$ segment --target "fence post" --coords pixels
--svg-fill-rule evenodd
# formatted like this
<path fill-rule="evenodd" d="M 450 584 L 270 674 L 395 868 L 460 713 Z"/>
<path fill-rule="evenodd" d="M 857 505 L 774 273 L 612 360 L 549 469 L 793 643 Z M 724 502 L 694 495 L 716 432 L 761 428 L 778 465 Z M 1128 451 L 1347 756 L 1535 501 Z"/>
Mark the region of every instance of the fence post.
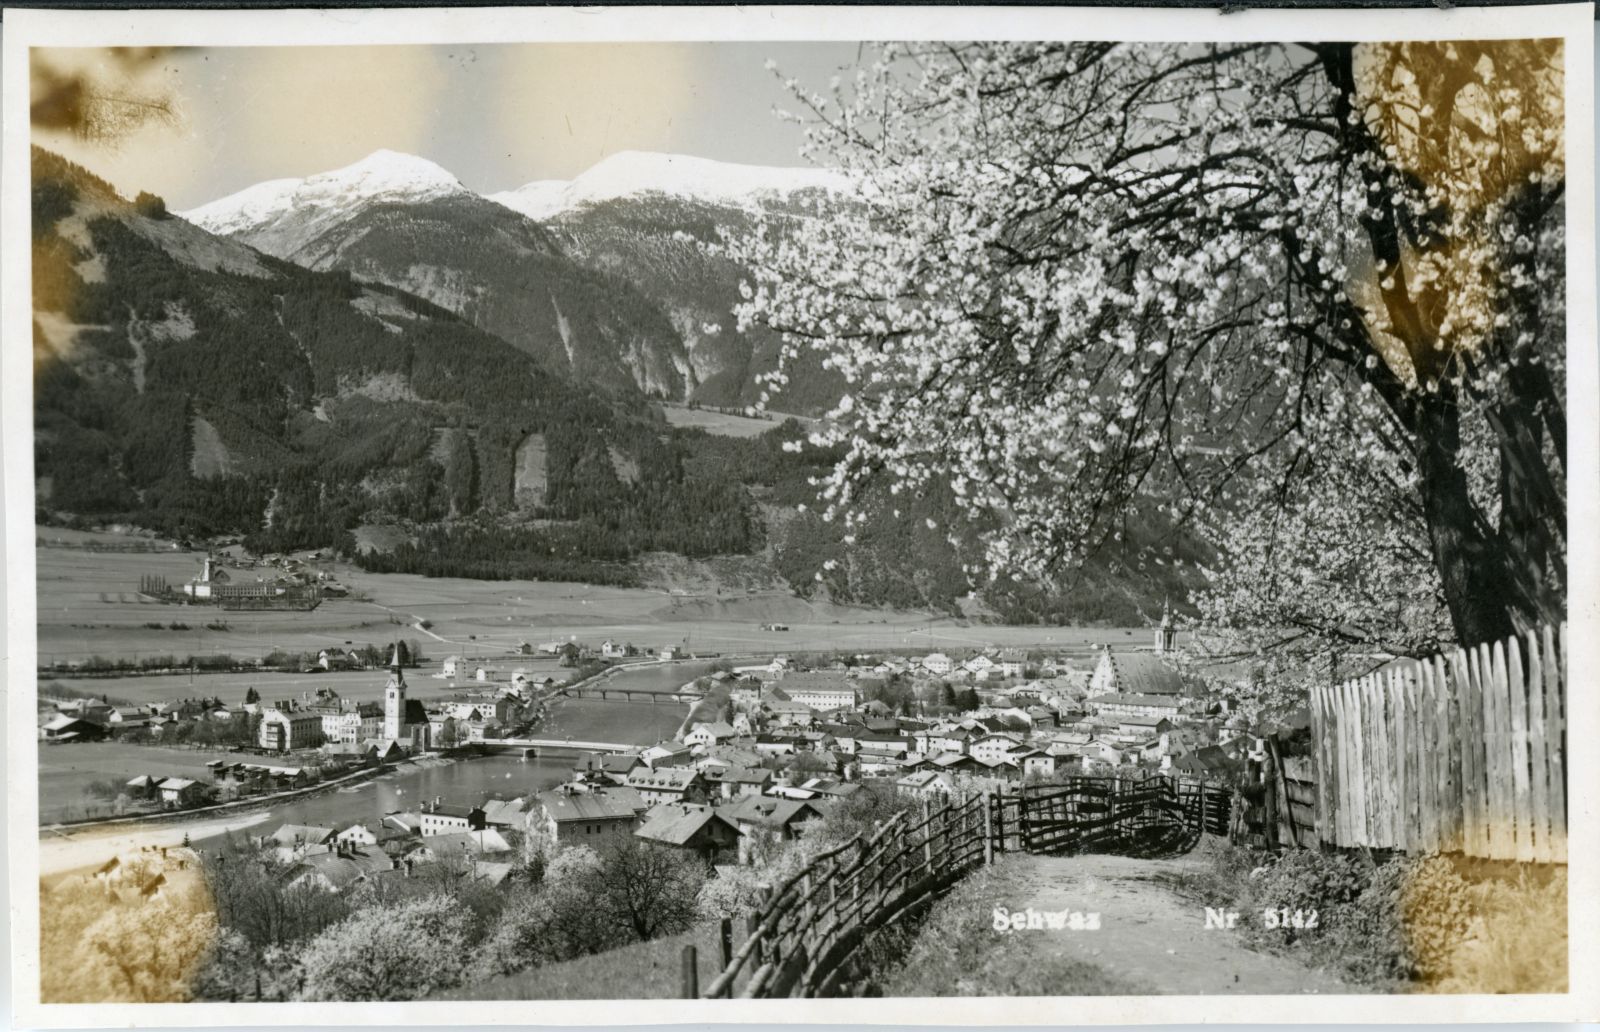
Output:
<path fill-rule="evenodd" d="M 752 933 L 760 936 L 755 951 L 754 955 L 757 968 L 761 965 L 769 951 L 770 944 L 765 936 L 761 936 L 759 932 L 761 922 L 766 918 L 773 902 L 774 891 L 771 883 L 758 883 L 757 888 L 759 902 L 754 915 L 755 920 L 752 926 Z"/>
<path fill-rule="evenodd" d="M 1269 757 L 1273 780 L 1272 786 L 1277 805 L 1277 812 L 1271 819 L 1281 820 L 1286 828 L 1290 843 L 1296 847 L 1300 846 L 1298 831 L 1295 826 L 1291 803 L 1288 796 L 1287 781 L 1276 733 L 1267 738 Z"/>
<path fill-rule="evenodd" d="M 922 817 L 923 849 L 925 866 L 931 867 L 933 858 L 932 835 L 932 815 L 931 806 L 928 796 L 923 795 L 921 809 Z"/>
<path fill-rule="evenodd" d="M 721 969 L 725 970 L 732 964 L 733 948 L 733 922 L 731 917 L 723 917 L 719 923 L 719 940 Z"/>
<path fill-rule="evenodd" d="M 992 792 L 985 790 L 982 797 L 984 860 L 985 865 L 992 865 L 994 858 L 994 821 Z"/>
<path fill-rule="evenodd" d="M 682 952 L 682 987 L 681 998 L 688 999 L 698 998 L 698 973 L 697 950 L 693 943 L 684 945 Z"/>

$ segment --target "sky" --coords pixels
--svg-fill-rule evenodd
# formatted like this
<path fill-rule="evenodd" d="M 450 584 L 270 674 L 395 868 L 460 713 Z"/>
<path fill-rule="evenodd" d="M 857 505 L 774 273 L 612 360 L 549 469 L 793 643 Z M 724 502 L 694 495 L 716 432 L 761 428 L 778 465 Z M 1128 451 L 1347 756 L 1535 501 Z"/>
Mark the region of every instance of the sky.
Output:
<path fill-rule="evenodd" d="M 752 164 L 800 165 L 801 129 L 774 116 L 773 109 L 792 106 L 779 77 L 763 66 L 770 58 L 784 77 L 820 89 L 834 73 L 853 70 L 860 54 L 856 43 L 501 44 L 466 46 L 235 47 L 175 49 L 150 62 L 130 85 L 141 91 L 171 90 L 181 115 L 176 125 L 146 127 L 114 146 L 88 143 L 62 134 L 37 131 L 34 141 L 81 163 L 129 196 L 143 190 L 158 194 L 176 211 L 190 208 L 264 180 L 304 176 L 348 165 L 381 147 L 425 157 L 452 171 L 468 188 L 484 193 L 513 188 L 535 179 L 570 179 L 613 152 L 625 150 L 663 151 Z M 92 67 L 111 77 L 126 76 L 123 66 L 98 50 L 52 50 L 34 56 L 60 65 Z"/>

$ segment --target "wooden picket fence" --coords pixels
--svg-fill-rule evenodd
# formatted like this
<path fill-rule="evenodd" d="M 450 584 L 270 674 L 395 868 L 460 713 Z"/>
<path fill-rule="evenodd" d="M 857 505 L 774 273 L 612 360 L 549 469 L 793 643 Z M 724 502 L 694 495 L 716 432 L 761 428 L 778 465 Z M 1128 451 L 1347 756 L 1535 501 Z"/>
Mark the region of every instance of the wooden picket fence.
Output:
<path fill-rule="evenodd" d="M 1416 851 L 1455 851 L 1488 859 L 1564 863 L 1567 857 L 1566 741 L 1567 627 L 1563 625 L 1405 665 L 1353 681 L 1312 691 L 1312 741 L 1316 770 L 1316 824 L 1318 838 L 1327 845 Z"/>

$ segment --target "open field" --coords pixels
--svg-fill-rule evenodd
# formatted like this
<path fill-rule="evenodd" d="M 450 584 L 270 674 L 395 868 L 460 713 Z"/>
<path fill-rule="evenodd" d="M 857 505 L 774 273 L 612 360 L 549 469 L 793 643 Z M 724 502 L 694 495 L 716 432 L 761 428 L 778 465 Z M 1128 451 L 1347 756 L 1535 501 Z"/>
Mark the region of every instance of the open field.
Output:
<path fill-rule="evenodd" d="M 958 649 L 1014 645 L 1086 650 L 1097 644 L 1144 645 L 1147 630 L 974 625 L 950 617 L 811 602 L 780 591 L 700 592 L 618 588 L 556 582 L 490 581 L 368 573 L 340 564 L 325 564 L 344 584 L 374 601 L 330 600 L 311 612 L 226 612 L 210 607 L 159 604 L 136 594 L 140 576 L 159 573 L 175 584 L 193 575 L 202 559 L 199 552 L 105 553 L 43 547 L 38 550 L 39 654 L 42 662 L 80 660 L 96 655 L 124 657 L 226 653 L 255 659 L 277 648 L 312 651 L 331 645 L 383 643 L 398 637 L 415 638 L 431 661 L 457 654 L 536 669 L 534 658 L 510 655 L 519 642 L 620 640 L 647 649 L 686 644 L 693 651 L 752 654 L 818 650 L 843 651 Z M 764 623 L 787 623 L 787 633 L 760 630 Z M 204 623 L 225 621 L 225 630 L 206 630 Z M 168 630 L 173 622 L 189 625 L 187 630 Z M 286 675 L 217 675 L 248 678 Z"/>
<path fill-rule="evenodd" d="M 673 426 L 700 429 L 712 434 L 740 437 L 754 437 L 777 427 L 790 418 L 798 419 L 802 424 L 809 424 L 815 421 L 807 417 L 791 416 L 781 413 L 770 413 L 770 418 L 758 418 L 712 410 L 665 404 L 660 406 L 668 423 Z"/>
<path fill-rule="evenodd" d="M 282 674 L 264 671 L 191 675 L 185 674 L 86 678 L 48 677 L 41 679 L 41 694 L 49 695 L 49 685 L 58 685 L 135 704 L 215 696 L 231 707 L 242 704 L 247 688 L 254 687 L 268 701 L 290 698 L 323 687 L 333 688 L 343 698 L 362 702 L 381 701 L 387 674 L 382 670 Z M 427 677 L 415 670 L 407 673 L 408 696 L 424 700 L 452 695 L 449 683 Z M 458 682 L 458 687 L 467 688 L 467 682 Z"/>
<path fill-rule="evenodd" d="M 85 804 L 93 804 L 98 812 L 108 807 L 107 801 L 90 799 L 84 795 L 84 788 L 93 781 L 112 780 L 121 783 L 142 773 L 210 780 L 210 773 L 205 765 L 207 761 L 236 755 L 222 751 L 148 746 L 109 741 L 96 743 L 40 745 L 39 758 L 39 794 L 41 823 L 82 817 Z"/>

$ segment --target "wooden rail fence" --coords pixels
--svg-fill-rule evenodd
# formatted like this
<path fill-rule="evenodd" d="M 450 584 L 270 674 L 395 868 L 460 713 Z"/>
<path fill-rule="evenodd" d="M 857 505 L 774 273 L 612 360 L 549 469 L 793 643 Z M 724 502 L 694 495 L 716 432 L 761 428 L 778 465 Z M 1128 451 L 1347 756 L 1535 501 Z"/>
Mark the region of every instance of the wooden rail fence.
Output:
<path fill-rule="evenodd" d="M 1318 688 L 1311 693 L 1317 836 L 1325 844 L 1415 851 L 1456 851 L 1490 859 L 1565 863 L 1567 855 L 1566 744 L 1567 626 L 1563 625 L 1417 662 L 1336 686 Z"/>
<path fill-rule="evenodd" d="M 712 998 L 830 995 L 849 977 L 852 959 L 873 930 L 928 903 L 974 869 L 1011 850 L 1057 853 L 1094 850 L 1140 852 L 1189 848 L 1207 826 L 1226 830 L 1228 797 L 1214 785 L 1182 784 L 1164 774 L 1141 776 L 1080 776 L 1055 784 L 1027 786 L 1019 794 L 985 794 L 950 801 L 937 809 L 899 813 L 869 836 L 858 836 L 817 856 L 779 887 L 764 887 L 762 900 L 746 920 L 743 939 L 736 949 L 732 921 L 724 921 L 720 934 L 722 972 L 700 993 L 694 946 L 685 947 L 683 995 Z"/>
<path fill-rule="evenodd" d="M 902 811 L 868 838 L 859 836 L 814 858 L 806 867 L 769 893 L 747 921 L 746 936 L 737 951 L 730 951 L 723 972 L 706 988 L 705 997 L 766 997 L 827 995 L 847 973 L 847 964 L 871 931 L 925 902 L 981 864 L 992 861 L 997 839 L 997 802 L 985 793 L 915 817 Z"/>

